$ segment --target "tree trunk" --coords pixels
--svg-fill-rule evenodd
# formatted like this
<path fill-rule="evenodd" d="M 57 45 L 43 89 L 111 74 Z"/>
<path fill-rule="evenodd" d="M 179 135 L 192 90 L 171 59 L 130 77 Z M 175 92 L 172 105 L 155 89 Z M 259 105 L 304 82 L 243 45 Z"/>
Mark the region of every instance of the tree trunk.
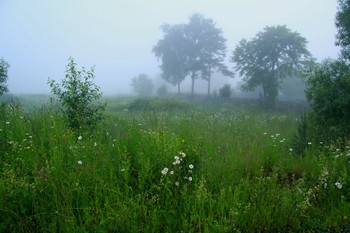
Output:
<path fill-rule="evenodd" d="M 192 80 L 191 95 L 192 99 L 194 95 L 194 88 L 195 76 L 195 72 L 192 72 L 191 78 Z"/>
<path fill-rule="evenodd" d="M 208 94 L 207 92 L 208 96 L 209 97 L 210 97 L 210 93 L 211 81 L 211 68 L 209 65 L 208 72 L 209 72 L 208 75 Z"/>

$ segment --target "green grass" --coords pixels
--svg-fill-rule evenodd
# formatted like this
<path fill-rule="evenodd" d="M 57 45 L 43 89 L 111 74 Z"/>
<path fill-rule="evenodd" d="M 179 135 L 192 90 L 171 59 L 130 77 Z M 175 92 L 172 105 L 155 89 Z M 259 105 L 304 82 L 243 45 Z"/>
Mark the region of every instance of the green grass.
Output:
<path fill-rule="evenodd" d="M 229 104 L 213 104 L 208 106 L 183 99 L 110 99 L 105 119 L 94 132 L 77 135 L 67 127 L 62 116 L 48 106 L 25 111 L 21 108 L 1 107 L 0 120 L 0 232 L 242 232 L 345 232 L 350 230 L 349 213 L 350 206 L 349 147 L 338 148 L 334 145 L 307 145 L 305 156 L 296 156 L 289 150 L 299 117 L 294 114 L 290 114 L 256 111 L 236 107 Z M 176 155 L 181 164 L 174 164 Z M 335 186 L 336 182 L 342 184 L 341 188 Z M 167 174 L 163 175 L 164 168 L 168 168 Z"/>

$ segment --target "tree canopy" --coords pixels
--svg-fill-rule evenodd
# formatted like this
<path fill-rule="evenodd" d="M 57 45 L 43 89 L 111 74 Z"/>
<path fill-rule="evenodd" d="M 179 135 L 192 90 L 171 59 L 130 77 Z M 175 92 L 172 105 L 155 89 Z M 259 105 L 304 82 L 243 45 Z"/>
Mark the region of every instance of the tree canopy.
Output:
<path fill-rule="evenodd" d="M 336 15 L 335 23 L 338 30 L 338 32 L 336 38 L 336 45 L 341 46 L 342 50 L 341 51 L 343 58 L 350 60 L 350 0 L 338 0 L 338 11 Z"/>
<path fill-rule="evenodd" d="M 153 51 L 157 57 L 161 60 L 162 63 L 160 67 L 162 71 L 162 78 L 174 85 L 177 85 L 178 89 L 178 93 L 180 93 L 180 85 L 187 75 L 186 55 L 186 51 L 187 47 L 186 41 L 183 35 L 184 25 L 181 24 L 177 25 L 167 25 L 160 26 L 164 34 L 164 37 L 161 41 L 160 39 L 155 47 L 154 45 Z"/>
<path fill-rule="evenodd" d="M 192 81 L 191 96 L 194 92 L 194 83 L 196 78 L 201 77 L 208 81 L 208 95 L 210 92 L 210 84 L 211 74 L 215 71 L 219 71 L 226 75 L 234 76 L 223 63 L 226 53 L 226 40 L 223 36 L 222 30 L 217 28 L 213 20 L 205 17 L 199 14 L 195 14 L 190 17 L 188 24 L 164 25 L 161 27 L 164 34 L 164 38 L 158 41 L 157 45 L 153 49 L 153 51 L 157 57 L 161 59 L 162 77 L 169 82 L 178 86 L 178 92 L 180 92 L 180 84 L 189 74 Z"/>
<path fill-rule="evenodd" d="M 233 55 L 230 60 L 235 63 L 235 68 L 243 78 L 244 83 L 242 87 L 243 90 L 250 91 L 256 87 L 261 85 L 263 92 L 263 101 L 268 107 L 273 107 L 280 88 L 279 85 L 281 79 L 290 76 L 295 76 L 312 60 L 310 53 L 306 48 L 307 40 L 298 33 L 297 32 L 293 32 L 285 26 L 274 26 L 270 27 L 266 27 L 253 38 L 249 41 L 245 39 L 241 40 L 236 48 L 233 52 Z"/>
<path fill-rule="evenodd" d="M 2 57 L 0 60 L 0 95 L 2 95 L 9 90 L 6 83 L 8 78 L 8 71 L 9 65 Z"/>

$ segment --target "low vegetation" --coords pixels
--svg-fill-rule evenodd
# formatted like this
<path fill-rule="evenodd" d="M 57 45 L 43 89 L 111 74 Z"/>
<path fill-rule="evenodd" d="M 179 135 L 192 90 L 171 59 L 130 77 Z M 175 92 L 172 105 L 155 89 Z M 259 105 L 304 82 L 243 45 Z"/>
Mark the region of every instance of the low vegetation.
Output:
<path fill-rule="evenodd" d="M 344 144 L 317 142 L 305 139 L 305 156 L 296 156 L 292 142 L 300 117 L 291 113 L 253 111 L 233 106 L 229 103 L 208 106 L 184 100 L 169 99 L 126 99 L 108 99 L 109 107 L 105 117 L 96 127 L 94 131 L 77 132 L 70 128 L 62 112 L 57 112 L 49 104 L 32 111 L 10 105 L 2 105 L 0 117 L 0 175 L 0 232 L 199 232 L 284 232 L 288 231 L 339 232 L 349 231 L 350 187 L 349 173 L 350 151 L 349 143 Z M 154 108 L 147 109 L 135 107 L 140 102 L 147 103 Z M 170 110 L 160 106 L 171 101 L 174 107 Z"/>

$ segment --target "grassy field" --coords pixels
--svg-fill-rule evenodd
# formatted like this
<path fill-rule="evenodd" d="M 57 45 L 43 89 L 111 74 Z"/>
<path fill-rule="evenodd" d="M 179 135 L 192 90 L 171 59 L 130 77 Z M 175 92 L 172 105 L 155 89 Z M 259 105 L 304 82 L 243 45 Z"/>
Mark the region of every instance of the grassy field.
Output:
<path fill-rule="evenodd" d="M 216 103 L 208 104 L 191 102 L 185 99 L 145 99 L 109 98 L 106 117 L 93 132 L 75 133 L 67 127 L 61 114 L 48 105 L 29 109 L 15 105 L 2 106 L 0 118 L 0 197 L 0 232 L 350 232 L 350 226 L 350 150 L 349 146 L 339 147 L 335 144 L 317 143 L 311 140 L 304 142 L 307 148 L 304 156 L 294 154 L 291 144 L 300 116 L 293 113 L 265 112 L 253 108 L 237 107 L 229 103 Z"/>

